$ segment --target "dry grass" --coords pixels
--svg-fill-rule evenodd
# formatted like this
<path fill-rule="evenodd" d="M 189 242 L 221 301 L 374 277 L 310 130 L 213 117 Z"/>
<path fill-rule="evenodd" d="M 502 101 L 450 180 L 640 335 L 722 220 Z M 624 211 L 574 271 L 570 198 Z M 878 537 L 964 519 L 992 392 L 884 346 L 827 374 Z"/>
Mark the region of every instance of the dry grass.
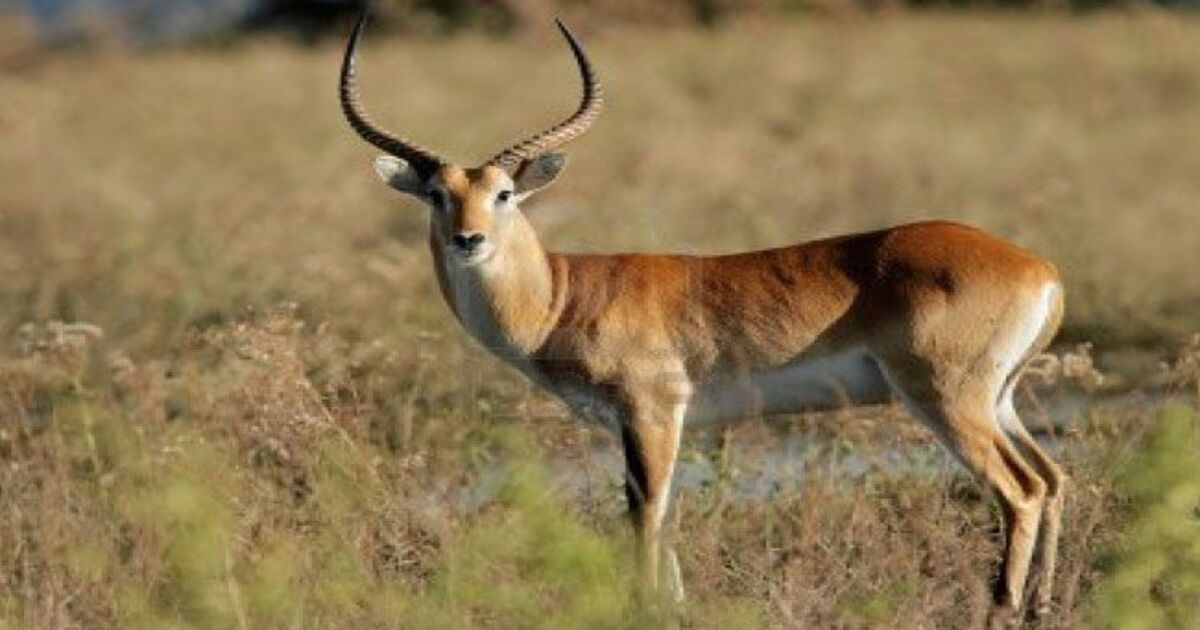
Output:
<path fill-rule="evenodd" d="M 437 300 L 425 257 L 422 210 L 389 196 L 339 117 L 332 92 L 337 50 L 298 50 L 266 41 L 221 51 L 176 51 L 143 58 L 107 52 L 56 59 L 0 79 L 0 336 L 0 510 L 0 618 L 18 626 L 411 627 L 419 622 L 513 628 L 533 621 L 578 627 L 655 621 L 662 613 L 615 595 L 627 588 L 617 488 L 603 486 L 586 502 L 547 497 L 530 470 L 480 509 L 456 512 L 453 499 L 500 464 L 539 460 L 538 452 L 586 453 L 592 436 L 546 415 L 547 401 L 464 339 Z M 1134 343 L 1174 363 L 1157 381 L 1194 392 L 1196 353 L 1175 350 L 1197 328 L 1200 166 L 1200 23 L 1151 13 L 1081 19 L 926 16 L 742 26 L 715 33 L 611 31 L 586 37 L 610 84 L 611 108 L 591 135 L 577 144 L 567 178 L 530 209 L 551 247 L 717 251 L 768 245 L 930 216 L 969 220 L 1059 261 L 1069 285 L 1067 338 L 1093 339 L 1099 352 Z M 912 474 L 882 467 L 852 480 L 817 474 L 772 501 L 725 501 L 715 493 L 690 493 L 680 509 L 695 625 L 958 627 L 982 613 L 996 546 L 988 505 L 958 473 Z M 545 39 L 388 42 L 366 49 L 361 73 L 376 114 L 451 154 L 476 158 L 567 107 L 575 93 L 568 58 L 546 30 Z M 1049 627 L 1082 625 L 1095 582 L 1113 568 L 1098 551 L 1121 533 L 1120 462 L 1137 457 L 1153 406 L 1116 411 L 1101 406 L 1081 416 L 1062 454 L 1075 480 L 1059 594 L 1065 608 Z M 814 430 L 831 454 L 910 447 L 928 440 L 885 422 Z M 539 440 L 535 448 L 511 438 L 512 429 Z"/>
<path fill-rule="evenodd" d="M 440 422 L 441 432 L 398 441 L 374 405 L 356 394 L 354 369 L 344 346 L 284 311 L 238 323 L 212 326 L 183 343 L 170 366 L 110 355 L 106 366 L 96 366 L 96 328 L 56 324 L 24 327 L 17 356 L 0 362 L 0 458 L 0 620 L 46 628 L 139 627 L 640 627 L 660 624 L 667 612 L 630 599 L 631 559 L 616 480 L 587 463 L 590 443 L 529 444 L 531 434 L 551 441 L 564 427 L 496 412 L 511 402 L 503 393 L 479 391 L 472 411 L 465 403 L 438 401 L 437 374 L 414 384 L 413 423 Z M 983 620 L 998 543 L 997 518 L 975 483 L 945 461 L 925 433 L 891 409 L 869 422 L 860 414 L 808 419 L 781 428 L 802 433 L 819 454 L 807 456 L 798 482 L 783 478 L 768 498 L 732 495 L 725 480 L 683 492 L 677 511 L 683 567 L 692 597 L 683 618 L 688 627 L 958 627 Z M 1060 611 L 1040 628 L 1089 626 L 1092 592 L 1108 574 L 1120 575 L 1102 609 L 1130 618 L 1129 601 L 1169 621 L 1195 614 L 1195 532 L 1189 523 L 1200 488 L 1200 418 L 1178 408 L 1167 433 L 1155 432 L 1158 403 L 1092 407 L 1077 419 L 1057 448 L 1072 477 L 1057 590 Z M 562 492 L 542 462 L 549 446 L 574 458 L 594 477 L 583 493 Z M 732 460 L 713 464 L 730 479 L 755 466 L 766 425 L 751 426 L 737 438 L 748 444 Z M 1183 394 L 1200 384 L 1190 367 L 1200 356 L 1190 348 L 1164 376 Z M 686 459 L 722 457 L 700 443 L 689 447 Z M 847 477 L 836 473 L 849 460 L 867 463 L 863 472 Z M 1041 389 L 1046 400 L 1072 387 L 1060 380 Z"/>

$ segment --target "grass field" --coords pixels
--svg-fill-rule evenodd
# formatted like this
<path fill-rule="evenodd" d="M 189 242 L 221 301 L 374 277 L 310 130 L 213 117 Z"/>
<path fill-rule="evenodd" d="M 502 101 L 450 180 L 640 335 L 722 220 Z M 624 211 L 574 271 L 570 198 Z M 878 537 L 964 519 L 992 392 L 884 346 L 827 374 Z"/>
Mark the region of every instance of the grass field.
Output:
<path fill-rule="evenodd" d="M 438 299 L 424 244 L 424 210 L 387 192 L 370 169 L 372 154 L 342 123 L 333 92 L 339 49 L 259 41 L 219 50 L 182 49 L 142 57 L 106 50 L 58 56 L 0 78 L 0 627 L 638 627 L 670 615 L 627 598 L 629 557 L 617 486 L 600 482 L 584 496 L 545 492 L 557 473 L 550 458 L 585 459 L 608 439 L 562 419 L 561 410 L 467 340 Z M 1151 12 L 1076 18 L 944 15 L 830 18 L 776 25 L 750 21 L 712 33 L 616 28 L 583 36 L 609 87 L 609 108 L 592 133 L 574 145 L 565 177 L 527 210 L 551 249 L 718 252 L 767 246 L 932 216 L 971 222 L 1042 253 L 1059 264 L 1067 285 L 1067 316 L 1059 352 L 1089 341 L 1107 379 L 1099 392 L 1072 370 L 1036 390 L 1044 405 L 1081 392 L 1093 396 L 1054 443 L 1072 476 L 1057 615 L 1042 627 L 1126 626 L 1128 616 L 1184 625 L 1198 610 L 1195 517 L 1200 469 L 1196 406 L 1200 373 L 1200 272 L 1200 20 Z M 733 436 L 749 443 L 731 463 L 700 438 L 687 450 L 730 476 L 753 463 L 756 444 L 800 431 L 820 452 L 802 481 L 764 500 L 729 497 L 722 483 L 684 493 L 679 511 L 683 570 L 692 594 L 684 624 L 696 627 L 959 627 L 984 615 L 998 546 L 993 510 L 972 481 L 948 466 L 919 473 L 877 464 L 851 479 L 821 472 L 851 454 L 872 462 L 931 443 L 895 409 L 754 425 Z M 481 38 L 368 42 L 359 66 L 367 100 L 379 120 L 464 161 L 474 161 L 571 107 L 577 90 L 569 56 L 548 25 L 542 34 L 512 41 Z M 499 491 L 469 511 L 450 509 L 448 500 L 501 468 Z"/>

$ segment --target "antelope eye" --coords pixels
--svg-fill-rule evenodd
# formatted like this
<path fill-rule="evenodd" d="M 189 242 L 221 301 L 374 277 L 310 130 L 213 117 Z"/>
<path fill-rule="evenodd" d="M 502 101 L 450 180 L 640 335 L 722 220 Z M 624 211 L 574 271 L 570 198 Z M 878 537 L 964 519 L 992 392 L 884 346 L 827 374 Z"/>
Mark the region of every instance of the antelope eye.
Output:
<path fill-rule="evenodd" d="M 428 195 L 433 204 L 439 208 L 445 207 L 445 194 L 439 189 L 429 189 Z"/>
<path fill-rule="evenodd" d="M 499 192 L 497 196 L 497 202 L 502 204 L 506 203 L 510 200 L 512 192 L 511 190 L 504 190 Z"/>

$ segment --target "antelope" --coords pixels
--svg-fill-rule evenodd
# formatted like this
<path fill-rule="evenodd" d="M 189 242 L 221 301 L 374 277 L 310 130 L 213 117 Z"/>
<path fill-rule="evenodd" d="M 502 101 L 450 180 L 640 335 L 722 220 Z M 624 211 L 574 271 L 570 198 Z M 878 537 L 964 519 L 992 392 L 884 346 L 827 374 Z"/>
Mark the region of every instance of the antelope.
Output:
<path fill-rule="evenodd" d="M 582 99 L 575 112 L 560 123 L 513 144 L 477 167 L 462 167 L 374 124 L 360 102 L 354 61 L 367 16 L 362 15 L 353 29 L 341 66 L 339 93 L 342 111 L 355 133 L 387 154 L 375 160 L 375 170 L 386 184 L 430 207 L 428 245 L 441 294 L 460 325 L 483 346 L 561 400 L 578 417 L 609 427 L 619 438 L 626 461 L 626 493 L 645 590 L 682 598 L 682 584 L 673 549 L 663 542 L 672 478 L 683 429 L 734 421 L 751 416 L 889 403 L 898 398 L 970 472 L 995 491 L 1004 519 L 1004 551 L 991 618 L 1010 622 L 1022 607 L 1027 576 L 1037 549 L 1040 575 L 1034 595 L 1037 613 L 1049 610 L 1066 477 L 1024 427 L 1013 404 L 1014 388 L 1025 362 L 1048 345 L 1063 319 L 1063 288 L 1052 263 L 977 229 L 945 221 L 922 222 L 759 251 L 711 256 L 632 253 L 588 256 L 548 251 L 518 205 L 550 184 L 563 170 L 566 158 L 553 150 L 582 135 L 599 116 L 603 95 L 595 70 L 573 33 L 558 21 L 582 79 Z"/>

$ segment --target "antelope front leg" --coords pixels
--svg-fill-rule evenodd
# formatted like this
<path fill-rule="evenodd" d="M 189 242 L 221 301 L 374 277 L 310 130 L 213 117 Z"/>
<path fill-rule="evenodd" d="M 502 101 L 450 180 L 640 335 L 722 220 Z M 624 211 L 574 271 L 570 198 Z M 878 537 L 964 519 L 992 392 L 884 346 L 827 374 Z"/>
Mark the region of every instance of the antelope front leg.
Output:
<path fill-rule="evenodd" d="M 631 519 L 637 539 L 639 563 L 644 584 L 651 593 L 660 593 L 663 525 L 670 501 L 671 480 L 678 451 L 682 427 L 683 405 L 674 403 L 638 405 L 622 427 L 622 440 L 626 461 L 626 491 Z M 673 555 L 667 558 L 672 599 L 680 602 L 683 592 Z"/>

